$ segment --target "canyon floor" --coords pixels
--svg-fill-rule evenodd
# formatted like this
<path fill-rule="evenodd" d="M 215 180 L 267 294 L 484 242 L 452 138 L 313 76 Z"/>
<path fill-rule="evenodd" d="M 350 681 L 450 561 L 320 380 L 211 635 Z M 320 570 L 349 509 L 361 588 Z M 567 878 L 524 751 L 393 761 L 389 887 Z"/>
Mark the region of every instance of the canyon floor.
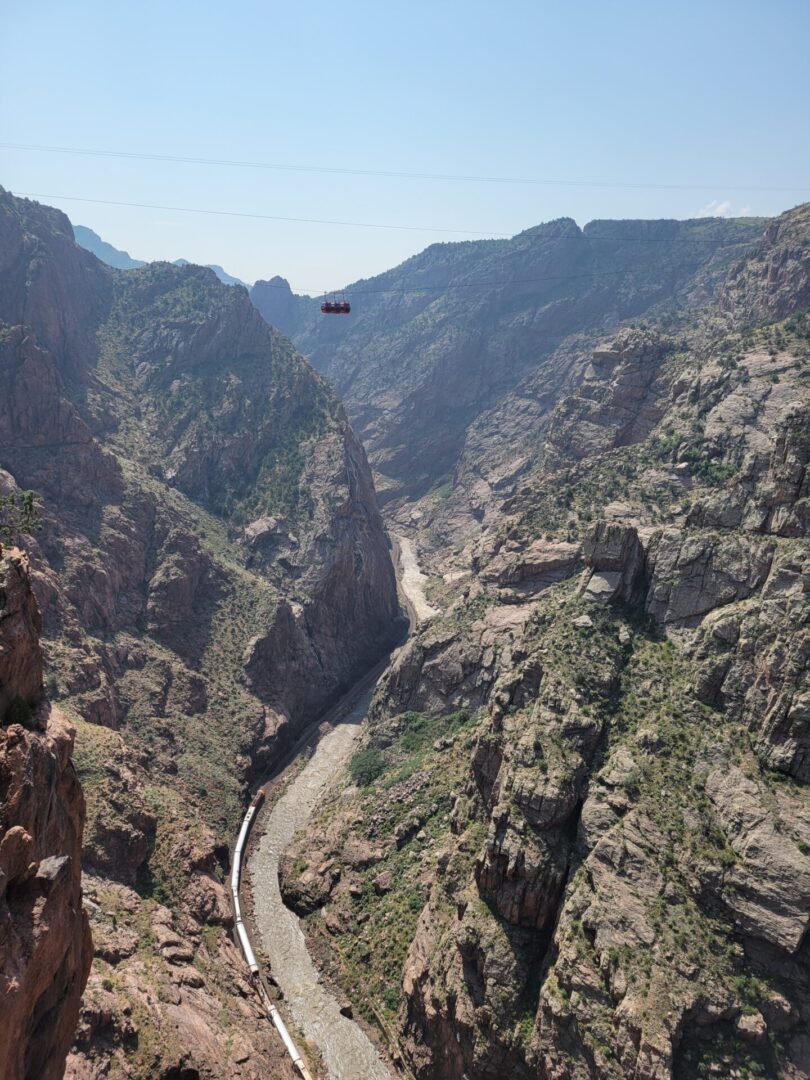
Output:
<path fill-rule="evenodd" d="M 391 1080 L 395 1073 L 379 1046 L 379 1031 L 373 1043 L 363 1027 L 346 1014 L 345 1001 L 323 977 L 309 951 L 299 917 L 283 902 L 279 880 L 279 864 L 294 836 L 305 827 L 324 792 L 346 770 L 379 680 L 366 687 L 363 679 L 359 693 L 350 693 L 337 709 L 339 716 L 317 735 L 285 769 L 285 774 L 273 780 L 283 790 L 256 822 L 248 869 L 255 935 L 284 1001 L 284 1009 L 309 1043 L 315 1046 L 328 1080 Z M 398 577 L 403 603 L 412 614 L 413 625 L 439 612 L 426 601 L 424 587 L 427 580 L 419 566 L 412 542 L 403 536 L 395 537 Z"/>

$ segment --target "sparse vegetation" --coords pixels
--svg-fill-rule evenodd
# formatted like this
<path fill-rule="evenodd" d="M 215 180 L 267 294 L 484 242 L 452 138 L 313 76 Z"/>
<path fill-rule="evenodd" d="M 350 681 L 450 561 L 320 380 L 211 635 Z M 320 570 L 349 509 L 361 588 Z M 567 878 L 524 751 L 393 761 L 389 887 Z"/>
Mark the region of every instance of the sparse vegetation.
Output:
<path fill-rule="evenodd" d="M 0 497 L 0 552 L 2 552 L 2 543 L 11 544 L 19 544 L 23 536 L 34 532 L 41 528 L 41 515 L 35 491 L 12 491 Z"/>
<path fill-rule="evenodd" d="M 376 747 L 367 747 L 356 752 L 350 761 L 349 770 L 353 782 L 362 787 L 368 787 L 381 776 L 385 769 L 385 760 L 381 752 Z"/>

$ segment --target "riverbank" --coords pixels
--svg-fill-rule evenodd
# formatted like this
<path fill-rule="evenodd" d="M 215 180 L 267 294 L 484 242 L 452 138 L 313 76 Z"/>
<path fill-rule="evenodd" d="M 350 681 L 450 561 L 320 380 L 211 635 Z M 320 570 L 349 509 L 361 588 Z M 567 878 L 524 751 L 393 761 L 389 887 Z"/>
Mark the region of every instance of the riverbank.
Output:
<path fill-rule="evenodd" d="M 279 859 L 297 831 L 306 825 L 319 799 L 336 773 L 347 765 L 373 693 L 372 688 L 365 692 L 352 711 L 320 739 L 310 760 L 291 781 L 266 818 L 257 838 L 250 863 L 255 928 L 258 943 L 270 962 L 272 976 L 283 992 L 286 1010 L 296 1025 L 318 1048 L 330 1080 L 391 1080 L 393 1074 L 364 1030 L 353 1020 L 342 1015 L 339 1001 L 324 983 L 310 956 L 298 917 L 284 905 L 279 886 Z"/>

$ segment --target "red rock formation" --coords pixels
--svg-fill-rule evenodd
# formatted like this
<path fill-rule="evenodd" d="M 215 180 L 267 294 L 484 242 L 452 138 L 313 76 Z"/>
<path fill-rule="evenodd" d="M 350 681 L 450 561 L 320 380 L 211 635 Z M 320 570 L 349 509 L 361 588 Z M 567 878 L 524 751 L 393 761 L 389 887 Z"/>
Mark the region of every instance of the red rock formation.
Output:
<path fill-rule="evenodd" d="M 19 549 L 10 549 L 3 557 L 2 592 L 0 598 L 0 718 L 5 717 L 11 702 L 20 697 L 30 708 L 37 704 L 42 692 L 43 667 L 39 641 L 41 622 L 39 610 L 31 589 L 27 558 Z"/>
<path fill-rule="evenodd" d="M 0 562 L 0 704 L 0 797 L 0 1079 L 48 1080 L 62 1076 L 92 958 L 92 943 L 81 897 L 81 844 L 85 802 L 71 762 L 74 730 L 62 713 L 39 699 L 42 692 L 42 660 L 38 635 L 40 616 L 31 590 L 26 557 L 14 548 Z"/>

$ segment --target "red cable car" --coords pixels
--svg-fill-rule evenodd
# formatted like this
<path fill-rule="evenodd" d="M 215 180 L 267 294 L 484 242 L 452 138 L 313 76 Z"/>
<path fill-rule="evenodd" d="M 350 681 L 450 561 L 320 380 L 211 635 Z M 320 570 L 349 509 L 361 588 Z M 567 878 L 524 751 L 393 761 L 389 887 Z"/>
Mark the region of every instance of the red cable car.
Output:
<path fill-rule="evenodd" d="M 320 309 L 323 314 L 349 314 L 351 311 L 351 306 L 348 300 L 343 299 L 339 301 L 334 299 L 322 301 Z"/>

